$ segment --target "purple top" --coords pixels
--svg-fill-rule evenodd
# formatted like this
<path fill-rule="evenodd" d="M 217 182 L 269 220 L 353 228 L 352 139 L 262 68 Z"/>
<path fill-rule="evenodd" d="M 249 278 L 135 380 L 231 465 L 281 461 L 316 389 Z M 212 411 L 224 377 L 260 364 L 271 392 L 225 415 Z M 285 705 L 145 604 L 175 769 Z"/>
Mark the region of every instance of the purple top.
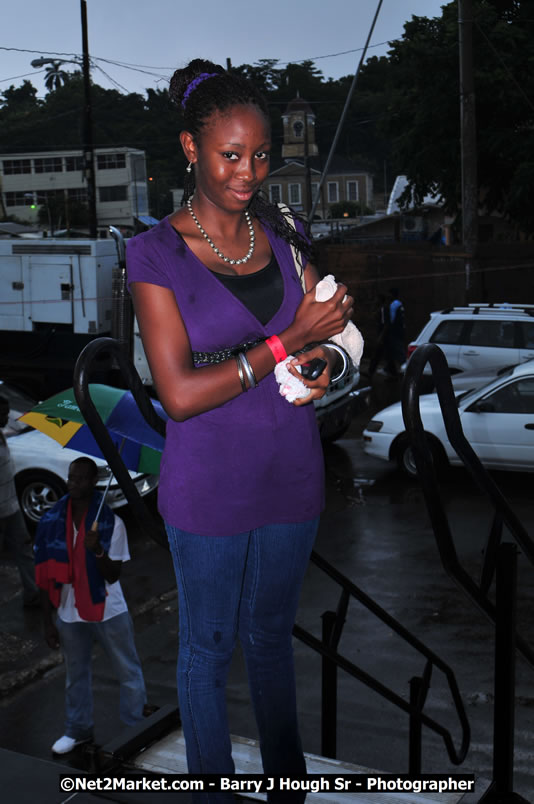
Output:
<path fill-rule="evenodd" d="M 280 395 L 275 377 L 272 371 L 252 389 L 220 406 L 182 422 L 168 420 L 158 495 L 159 511 L 167 523 L 184 530 L 202 535 L 227 536 L 269 524 L 306 521 L 320 515 L 324 501 L 324 475 L 322 451 L 313 404 L 296 408 Z M 141 281 L 173 289 L 193 351 L 215 351 L 278 333 L 290 325 L 302 296 L 302 290 L 289 245 L 265 228 L 272 249 L 279 263 L 284 283 L 284 297 L 280 308 L 265 326 L 200 262 L 168 220 L 164 220 L 150 230 L 131 239 L 127 247 L 128 283 Z"/>

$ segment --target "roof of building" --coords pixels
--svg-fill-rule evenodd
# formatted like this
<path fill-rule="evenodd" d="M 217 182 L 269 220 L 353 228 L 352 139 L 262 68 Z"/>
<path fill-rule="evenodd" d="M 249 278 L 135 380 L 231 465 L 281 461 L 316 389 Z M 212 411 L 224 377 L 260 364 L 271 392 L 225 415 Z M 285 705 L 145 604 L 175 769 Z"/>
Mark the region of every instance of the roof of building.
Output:
<path fill-rule="evenodd" d="M 399 202 L 399 198 L 409 185 L 408 179 L 406 175 L 398 175 L 395 180 L 391 191 L 388 203 L 387 210 L 388 215 L 405 211 L 408 209 L 414 209 L 416 205 L 413 200 L 409 207 L 401 209 Z M 439 207 L 443 205 L 442 200 L 439 195 L 427 194 L 423 199 L 421 207 L 426 207 L 430 206 Z"/>
<path fill-rule="evenodd" d="M 357 174 L 359 175 L 370 174 L 370 171 L 355 164 L 349 159 L 345 157 L 334 155 L 329 166 L 329 175 L 348 174 Z M 284 168 L 291 168 L 292 165 L 299 168 L 298 173 L 304 168 L 304 157 L 292 157 L 284 159 L 275 156 L 270 159 L 270 171 L 269 176 L 278 173 Z M 308 161 L 312 172 L 321 174 L 326 160 L 319 156 L 311 156 Z M 285 170 L 285 174 L 291 171 Z"/>
<path fill-rule="evenodd" d="M 294 112 L 301 111 L 306 112 L 304 113 L 315 115 L 310 105 L 306 100 L 302 98 L 297 94 L 297 97 L 289 102 L 285 110 L 284 114 L 290 114 Z"/>

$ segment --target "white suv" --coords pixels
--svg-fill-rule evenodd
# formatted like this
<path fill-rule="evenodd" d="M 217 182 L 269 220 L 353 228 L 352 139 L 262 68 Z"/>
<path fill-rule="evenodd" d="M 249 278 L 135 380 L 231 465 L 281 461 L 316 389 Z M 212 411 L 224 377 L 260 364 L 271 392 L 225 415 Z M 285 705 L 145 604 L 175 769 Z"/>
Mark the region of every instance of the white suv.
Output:
<path fill-rule="evenodd" d="M 454 307 L 431 313 L 429 322 L 425 325 L 415 340 L 408 345 L 408 359 L 418 346 L 428 343 L 436 343 L 445 354 L 451 373 L 479 371 L 517 364 L 534 358 L 534 305 L 525 305 L 502 303 L 470 304 L 465 307 Z M 427 365 L 424 373 L 430 373 L 430 369 Z"/>

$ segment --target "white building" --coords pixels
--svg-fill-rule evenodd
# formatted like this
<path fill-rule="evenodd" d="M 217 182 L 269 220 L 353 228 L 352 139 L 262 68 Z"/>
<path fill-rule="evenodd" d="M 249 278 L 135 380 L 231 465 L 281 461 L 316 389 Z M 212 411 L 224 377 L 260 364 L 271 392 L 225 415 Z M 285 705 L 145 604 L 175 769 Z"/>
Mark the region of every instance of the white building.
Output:
<path fill-rule="evenodd" d="M 0 186 L 5 216 L 16 216 L 19 220 L 30 223 L 37 223 L 39 207 L 47 207 L 48 200 L 63 198 L 66 218 L 69 202 L 87 202 L 87 183 L 83 170 L 83 158 L 81 149 L 41 152 L 0 154 Z M 148 201 L 145 151 L 126 147 L 95 148 L 96 213 L 99 229 L 106 230 L 109 225 L 134 230 L 135 219 L 142 215 L 148 215 Z M 65 228 L 69 221 L 49 220 L 54 228 Z"/>

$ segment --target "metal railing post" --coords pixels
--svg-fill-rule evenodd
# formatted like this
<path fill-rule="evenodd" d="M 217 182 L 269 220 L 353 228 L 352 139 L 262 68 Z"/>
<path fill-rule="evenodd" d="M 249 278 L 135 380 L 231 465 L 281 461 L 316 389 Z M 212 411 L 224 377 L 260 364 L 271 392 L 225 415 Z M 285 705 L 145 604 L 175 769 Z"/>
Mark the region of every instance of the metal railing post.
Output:
<path fill-rule="evenodd" d="M 493 774 L 497 793 L 511 793 L 513 788 L 514 740 L 515 711 L 516 618 L 517 549 L 514 543 L 504 543 L 499 546 L 496 577 L 495 675 L 494 682 L 494 752 Z"/>
<path fill-rule="evenodd" d="M 337 744 L 337 664 L 327 656 L 323 655 L 322 660 L 321 735 L 321 752 L 325 757 L 336 758 Z M 336 614 L 331 611 L 325 611 L 322 616 L 322 640 L 324 645 L 328 647 L 331 643 L 336 623 Z"/>
<path fill-rule="evenodd" d="M 409 723 L 409 762 L 408 771 L 411 776 L 415 776 L 421 774 L 422 758 L 422 725 L 420 717 L 419 717 L 411 711 Z M 415 676 L 410 679 L 410 705 L 420 711 L 420 698 L 423 687 L 423 680 L 419 677 Z"/>

